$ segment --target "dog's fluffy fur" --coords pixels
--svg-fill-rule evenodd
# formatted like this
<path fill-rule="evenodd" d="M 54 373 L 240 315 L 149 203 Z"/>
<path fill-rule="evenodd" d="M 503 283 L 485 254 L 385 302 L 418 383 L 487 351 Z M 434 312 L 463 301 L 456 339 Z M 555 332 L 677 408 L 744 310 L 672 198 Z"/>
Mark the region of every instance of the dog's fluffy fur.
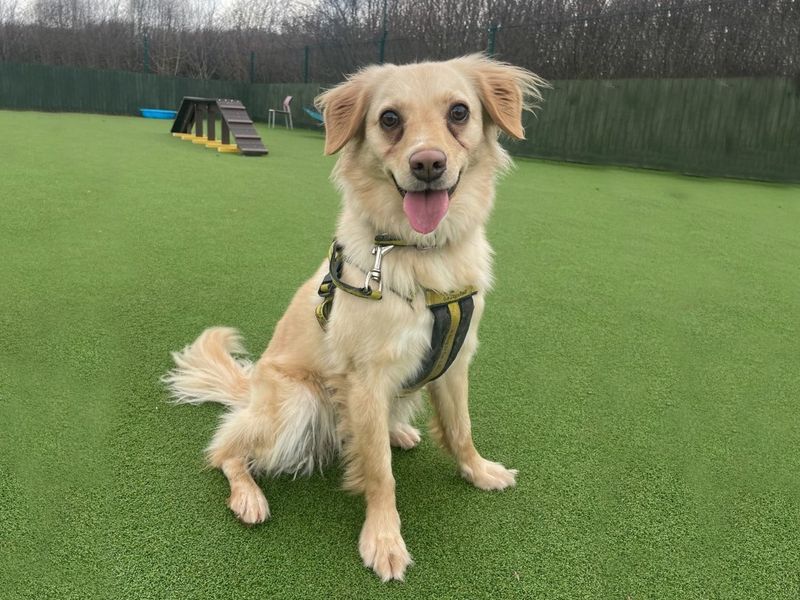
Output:
<path fill-rule="evenodd" d="M 384 297 L 376 302 L 338 291 L 326 330 L 316 321 L 317 289 L 328 267 L 327 260 L 299 290 L 276 328 L 268 348 L 255 364 L 234 356 L 243 351 L 239 333 L 229 328 L 208 328 L 194 343 L 173 356 L 177 367 L 164 378 L 178 403 L 221 402 L 229 407 L 208 449 L 209 463 L 223 471 L 230 483 L 229 506 L 242 522 L 255 525 L 269 517 L 268 503 L 253 474 L 309 474 L 339 454 L 346 464 L 345 488 L 365 495 L 366 515 L 358 548 L 365 564 L 384 580 L 402 579 L 411 559 L 400 532 L 400 519 L 396 509 L 390 447 L 413 448 L 421 438 L 411 422 L 421 393 L 405 393 L 401 385 L 414 377 L 429 346 L 433 315 L 425 306 L 423 288 L 446 292 L 477 286 L 472 322 L 459 356 L 444 375 L 426 386 L 435 411 L 430 432 L 454 457 L 464 477 L 482 490 L 499 490 L 515 484 L 515 471 L 481 457 L 473 446 L 467 403 L 467 370 L 477 346 L 477 331 L 491 279 L 491 250 L 483 230 L 494 201 L 495 177 L 511 163 L 497 140 L 500 130 L 517 139 L 524 135 L 520 114 L 539 97 L 540 78 L 522 69 L 475 55 L 443 62 L 368 67 L 317 98 L 326 123 L 325 153 L 342 152 L 332 175 L 344 199 L 336 234 L 346 256 L 342 280 L 360 287 L 371 265 L 375 234 L 388 233 L 413 244 L 396 248 L 384 259 Z M 448 211 L 431 233 L 415 231 L 403 208 L 405 190 L 452 190 Z M 426 149 L 444 153 L 447 169 L 429 182 L 416 177 L 409 158 Z M 458 104 L 468 107 L 467 119 L 451 110 Z M 381 118 L 390 110 L 399 120 Z"/>

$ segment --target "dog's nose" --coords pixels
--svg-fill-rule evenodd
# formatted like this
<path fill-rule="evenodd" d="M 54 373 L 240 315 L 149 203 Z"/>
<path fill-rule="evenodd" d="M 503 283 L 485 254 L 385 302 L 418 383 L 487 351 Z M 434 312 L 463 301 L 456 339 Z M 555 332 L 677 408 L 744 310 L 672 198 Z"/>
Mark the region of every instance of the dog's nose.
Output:
<path fill-rule="evenodd" d="M 421 150 L 413 154 L 409 160 L 411 171 L 416 178 L 422 181 L 430 182 L 441 176 L 445 172 L 447 163 L 447 158 L 445 154 L 438 150 Z"/>

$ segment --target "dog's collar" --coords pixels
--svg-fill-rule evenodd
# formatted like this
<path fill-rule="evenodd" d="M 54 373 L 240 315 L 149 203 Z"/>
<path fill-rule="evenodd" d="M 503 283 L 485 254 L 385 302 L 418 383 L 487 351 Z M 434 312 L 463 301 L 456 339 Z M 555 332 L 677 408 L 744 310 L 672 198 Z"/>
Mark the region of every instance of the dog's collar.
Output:
<path fill-rule="evenodd" d="M 387 233 L 382 233 L 375 236 L 374 241 L 375 247 L 409 247 L 421 251 L 426 251 L 438 248 L 436 244 L 430 245 L 422 245 L 402 239 L 398 236 L 394 236 Z"/>
<path fill-rule="evenodd" d="M 366 272 L 366 276 L 364 287 L 355 295 L 377 299 L 381 298 L 383 289 L 382 266 L 382 262 L 383 256 L 397 247 L 401 247 L 414 248 L 420 251 L 430 250 L 436 248 L 436 246 L 423 246 L 404 240 L 398 236 L 393 236 L 387 233 L 383 233 L 375 236 L 374 243 L 371 253 L 375 258 L 372 269 Z M 410 298 L 391 289 L 394 293 L 404 299 L 410 304 L 413 302 L 413 297 Z M 342 252 L 343 260 L 359 268 L 359 267 L 345 257 Z M 373 289 L 373 284 L 377 286 L 377 290 Z"/>

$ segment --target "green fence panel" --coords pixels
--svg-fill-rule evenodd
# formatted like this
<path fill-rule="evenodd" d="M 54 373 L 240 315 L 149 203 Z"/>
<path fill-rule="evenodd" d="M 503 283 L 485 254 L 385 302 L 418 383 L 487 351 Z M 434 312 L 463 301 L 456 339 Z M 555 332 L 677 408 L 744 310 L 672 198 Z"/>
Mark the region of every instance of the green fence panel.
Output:
<path fill-rule="evenodd" d="M 788 79 L 774 78 L 752 79 L 742 78 L 717 80 L 703 79 L 555 81 L 546 93 L 542 109 L 526 119 L 527 140 L 510 144 L 510 150 L 517 155 L 583 162 L 669 169 L 694 174 L 800 182 L 800 86 Z"/>
<path fill-rule="evenodd" d="M 71 111 L 116 114 L 137 114 L 140 107 L 176 109 L 183 95 L 206 95 L 216 97 L 239 97 L 249 91 L 249 85 L 238 82 L 207 81 L 162 77 L 150 74 L 53 67 L 41 65 L 24 65 L 0 63 L 0 106 L 14 109 L 52 111 Z"/>
<path fill-rule="evenodd" d="M 561 160 L 665 169 L 700 175 L 800 182 L 800 84 L 785 78 L 739 79 L 585 80 L 555 81 L 545 93 L 544 103 L 536 115 L 526 116 L 527 140 L 507 144 L 514 155 Z M 326 87 L 318 84 L 251 84 L 243 82 L 191 80 L 139 73 L 0 63 L 0 108 L 51 111 L 71 111 L 134 115 L 140 107 L 176 109 L 184 95 L 240 99 L 254 120 L 267 121 L 269 108 L 280 108 L 285 97 L 291 94 L 294 124 L 300 127 L 319 127 L 301 108 L 312 106 L 314 97 Z"/>
<path fill-rule="evenodd" d="M 313 106 L 313 99 L 322 89 L 318 84 L 253 84 L 237 82 L 175 78 L 139 73 L 0 63 L 0 107 L 9 109 L 97 113 L 131 115 L 138 114 L 138 108 L 177 109 L 183 96 L 194 96 L 218 98 L 234 98 L 243 102 L 254 120 L 267 121 L 269 108 L 281 108 L 285 96 L 292 95 L 293 119 L 296 126 L 313 127 L 319 125 L 302 111 L 303 106 Z"/>

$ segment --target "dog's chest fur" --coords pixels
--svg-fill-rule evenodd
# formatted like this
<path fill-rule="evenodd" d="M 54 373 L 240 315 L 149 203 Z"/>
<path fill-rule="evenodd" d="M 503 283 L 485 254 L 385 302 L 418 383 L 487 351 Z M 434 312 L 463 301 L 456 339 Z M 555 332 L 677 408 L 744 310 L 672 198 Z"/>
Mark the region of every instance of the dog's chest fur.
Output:
<path fill-rule="evenodd" d="M 461 247 L 421 250 L 412 247 L 396 248 L 386 255 L 383 262 L 383 298 L 377 301 L 353 296 L 345 293 L 337 293 L 325 339 L 336 372 L 351 371 L 353 366 L 343 361 L 348 360 L 368 372 L 371 365 L 382 364 L 380 377 L 398 389 L 416 375 L 431 346 L 433 315 L 426 304 L 424 289 L 450 293 L 469 287 L 478 287 L 477 308 L 465 342 L 459 355 L 469 359 L 476 345 L 476 332 L 483 304 L 483 295 L 489 287 L 490 253 L 482 231 L 475 231 L 475 237 Z M 370 244 L 345 244 L 348 260 L 344 267 L 343 280 L 353 285 L 361 285 L 371 264 Z"/>

